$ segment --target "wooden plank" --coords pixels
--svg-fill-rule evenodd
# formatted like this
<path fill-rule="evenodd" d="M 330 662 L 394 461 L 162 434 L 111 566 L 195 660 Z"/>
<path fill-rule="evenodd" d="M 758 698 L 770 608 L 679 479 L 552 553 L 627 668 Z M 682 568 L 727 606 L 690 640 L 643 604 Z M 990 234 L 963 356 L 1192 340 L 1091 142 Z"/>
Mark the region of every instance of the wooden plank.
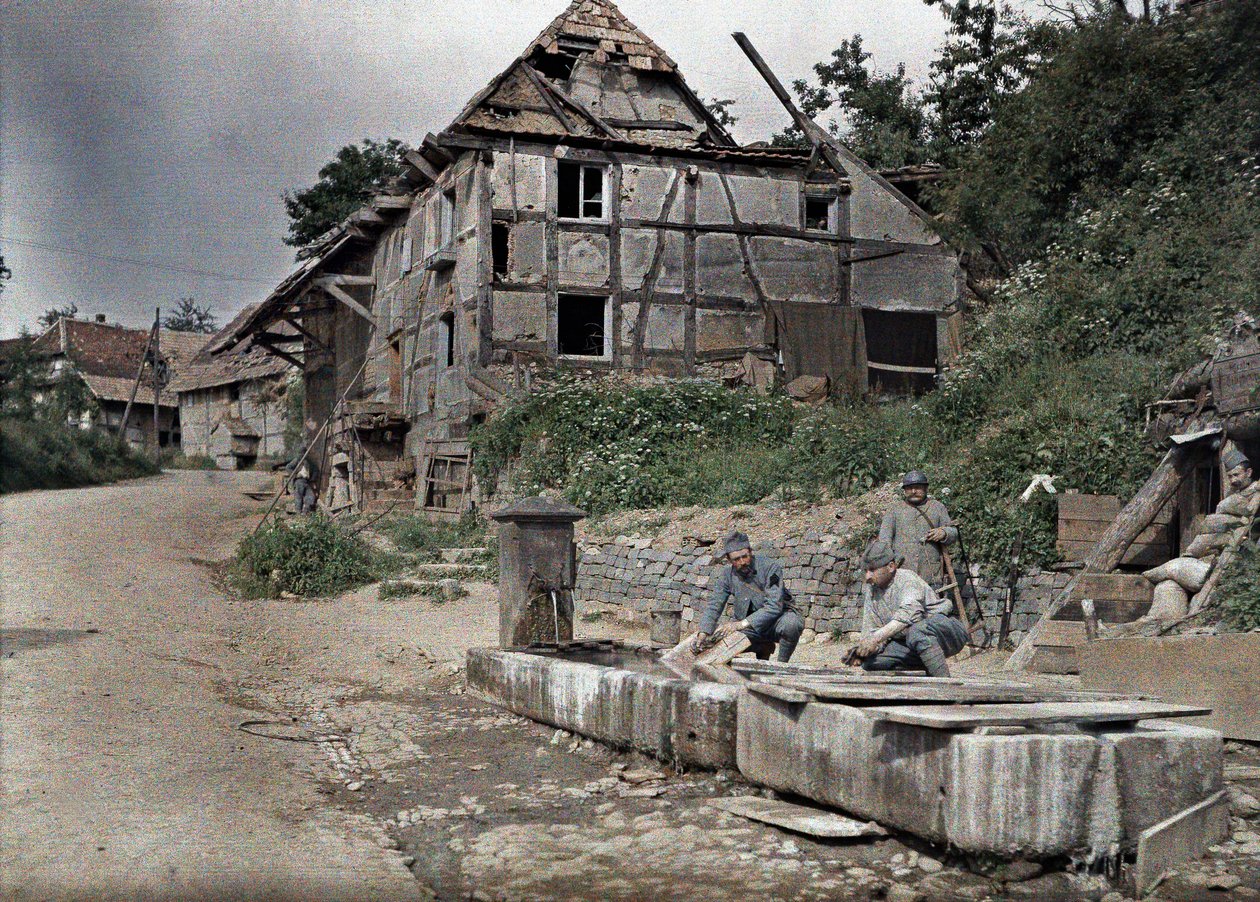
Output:
<path fill-rule="evenodd" d="M 1023 726 L 1051 723 L 1091 723 L 1134 722 L 1151 719 L 1197 716 L 1210 713 L 1210 708 L 1150 701 L 1103 701 L 1099 702 L 1041 702 L 1029 704 L 959 705 L 945 706 L 894 706 L 865 708 L 865 712 L 881 720 L 939 729 L 965 729 L 987 726 Z"/>
<path fill-rule="evenodd" d="M 1045 627 L 1037 641 L 1037 646 L 1048 647 L 1064 647 L 1073 648 L 1084 643 L 1086 639 L 1084 621 L 1055 620 L 1046 622 Z"/>
<path fill-rule="evenodd" d="M 1228 835 L 1230 826 L 1228 793 L 1222 790 L 1207 799 L 1143 831 L 1139 838 L 1134 872 L 1135 888 L 1138 896 L 1142 897 L 1155 888 L 1172 869 L 1183 863 L 1200 857 L 1212 846 Z"/>
<path fill-rule="evenodd" d="M 1126 550 L 1118 565 L 1143 568 L 1147 569 L 1165 563 L 1173 557 L 1171 544 L 1154 545 L 1144 544 L 1136 544 Z M 1059 541 L 1057 546 L 1060 553 L 1066 561 L 1083 562 L 1096 546 L 1088 541 L 1072 542 Z"/>
<path fill-rule="evenodd" d="M 759 683 L 749 683 L 746 688 L 752 693 L 790 704 L 804 704 L 813 700 L 813 696 L 807 693 L 771 684 Z"/>
<path fill-rule="evenodd" d="M 1100 521 L 1111 524 L 1123 508 L 1117 495 L 1078 494 L 1063 494 L 1058 497 L 1059 519 L 1088 520 Z M 1155 514 L 1152 523 L 1157 524 L 1170 524 L 1173 518 L 1174 506 L 1169 503 Z"/>
<path fill-rule="evenodd" d="M 1111 521 L 1060 519 L 1058 525 L 1058 539 L 1063 542 L 1096 542 L 1110 525 Z M 1134 541 L 1134 545 L 1168 545 L 1171 541 L 1173 526 L 1169 523 L 1151 525 L 1141 532 Z"/>
<path fill-rule="evenodd" d="M 1213 399 L 1217 410 L 1224 416 L 1260 407 L 1260 354 L 1253 353 L 1217 361 L 1212 370 Z"/>
<path fill-rule="evenodd" d="M 338 286 L 333 279 L 325 279 L 316 280 L 316 284 L 332 297 L 375 326 L 375 319 L 370 311 Z"/>
<path fill-rule="evenodd" d="M 1082 684 L 1087 688 L 1113 691 L 1156 692 L 1166 700 L 1211 707 L 1212 715 L 1193 721 L 1197 725 L 1218 730 L 1228 738 L 1260 742 L 1260 705 L 1256 705 L 1256 687 L 1260 685 L 1260 632 L 1209 636 L 1103 639 L 1083 646 L 1079 649 Z"/>
<path fill-rule="evenodd" d="M 995 704 L 1061 702 L 1128 701 L 1125 697 L 1112 695 L 1104 698 L 1092 694 L 1050 689 L 1041 690 L 1023 687 L 963 687 L 935 686 L 930 678 L 922 677 L 919 685 L 905 684 L 891 686 L 851 685 L 802 681 L 796 684 L 771 684 L 808 695 L 821 701 L 857 704 L 873 702 L 881 705 L 894 703 Z"/>
<path fill-rule="evenodd" d="M 1117 624 L 1134 622 L 1150 611 L 1151 601 L 1133 601 L 1099 600 L 1095 599 L 1095 609 L 1098 617 L 1104 624 Z M 1084 617 L 1081 607 L 1081 600 L 1073 599 L 1059 611 L 1054 622 L 1063 621 L 1083 621 Z M 1088 598 L 1088 594 L 1081 597 Z"/>
<path fill-rule="evenodd" d="M 723 811 L 793 832 L 826 839 L 856 838 L 866 836 L 887 836 L 887 830 L 873 821 L 866 822 L 847 817 L 831 811 L 770 799 L 766 799 L 753 796 L 740 796 L 710 799 L 706 804 Z"/>

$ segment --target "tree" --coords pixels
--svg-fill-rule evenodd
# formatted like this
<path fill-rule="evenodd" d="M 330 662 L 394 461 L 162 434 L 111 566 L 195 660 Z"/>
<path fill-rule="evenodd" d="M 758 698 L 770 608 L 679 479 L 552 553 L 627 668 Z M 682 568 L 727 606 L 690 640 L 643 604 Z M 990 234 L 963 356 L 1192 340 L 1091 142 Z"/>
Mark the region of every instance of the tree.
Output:
<path fill-rule="evenodd" d="M 163 328 L 174 331 L 208 334 L 213 334 L 218 331 L 219 327 L 216 316 L 211 312 L 208 305 L 202 306 L 198 305 L 192 297 L 180 299 L 174 311 L 162 320 Z"/>
<path fill-rule="evenodd" d="M 1003 101 L 1019 92 L 1028 82 L 1030 76 L 1059 46 L 1064 30 L 1061 24 L 1045 21 L 1035 22 L 992 0 L 924 0 L 930 5 L 939 5 L 948 22 L 947 39 L 937 60 L 931 63 L 929 84 L 924 98 L 935 119 L 933 149 L 938 159 L 953 164 L 962 148 L 974 146 L 992 124 L 996 110 Z"/>
<path fill-rule="evenodd" d="M 323 166 L 318 172 L 319 180 L 311 187 L 282 195 L 285 208 L 291 221 L 284 242 L 298 249 L 297 258 L 303 259 L 314 242 L 364 204 L 391 180 L 402 173 L 401 158 L 407 147 L 400 141 L 392 138 L 382 142 L 364 139 L 361 145 L 347 145 L 341 148 L 334 159 Z"/>
<path fill-rule="evenodd" d="M 861 35 L 842 41 L 829 60 L 814 65 L 816 84 L 800 78 L 793 83 L 802 111 L 813 119 L 839 106 L 847 122 L 846 130 L 833 118 L 827 125 L 830 132 L 841 137 L 860 156 L 877 168 L 891 168 L 924 161 L 928 158 L 929 119 L 921 97 L 914 90 L 902 64 L 890 72 L 882 72 L 870 65 L 871 55 L 863 49 Z M 799 130 L 793 126 L 772 137 L 774 146 L 805 146 L 807 142 Z"/>
<path fill-rule="evenodd" d="M 79 311 L 78 305 L 72 302 L 59 308 L 48 308 L 38 319 L 39 324 L 46 328 L 54 325 L 61 317 L 70 318 L 74 318 Z"/>
<path fill-rule="evenodd" d="M 728 129 L 738 123 L 739 118 L 732 114 L 729 109 L 735 103 L 734 99 L 726 99 L 710 98 L 703 101 L 705 106 L 719 124 Z"/>

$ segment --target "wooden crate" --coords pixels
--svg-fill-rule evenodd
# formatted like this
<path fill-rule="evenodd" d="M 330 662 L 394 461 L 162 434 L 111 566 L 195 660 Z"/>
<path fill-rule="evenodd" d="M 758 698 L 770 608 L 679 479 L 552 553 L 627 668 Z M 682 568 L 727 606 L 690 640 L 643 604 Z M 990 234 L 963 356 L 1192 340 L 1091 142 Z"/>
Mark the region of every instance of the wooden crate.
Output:
<path fill-rule="evenodd" d="M 1083 561 L 1115 519 L 1122 507 L 1118 497 L 1110 495 L 1064 494 L 1059 496 L 1058 549 L 1067 561 Z M 1176 545 L 1172 522 L 1176 505 L 1169 503 L 1162 509 L 1151 525 L 1140 534 L 1126 553 L 1121 565 L 1148 568 L 1167 562 L 1174 556 Z"/>
<path fill-rule="evenodd" d="M 1080 574 L 1071 599 L 1052 621 L 1047 621 L 1037 639 L 1035 654 L 1029 666 L 1033 672 L 1068 674 L 1079 672 L 1076 649 L 1085 642 L 1083 615 L 1080 603 L 1081 599 L 1092 599 L 1100 622 L 1112 624 L 1133 622 L 1148 612 L 1152 603 L 1154 586 L 1140 574 L 1109 573 L 1105 574 Z"/>

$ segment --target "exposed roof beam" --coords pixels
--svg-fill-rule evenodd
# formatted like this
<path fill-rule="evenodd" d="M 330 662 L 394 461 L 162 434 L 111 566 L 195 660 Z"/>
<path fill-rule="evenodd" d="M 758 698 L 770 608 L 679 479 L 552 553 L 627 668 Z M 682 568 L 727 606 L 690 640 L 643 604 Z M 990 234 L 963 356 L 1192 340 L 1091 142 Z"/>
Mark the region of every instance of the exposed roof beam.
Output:
<path fill-rule="evenodd" d="M 325 278 L 315 279 L 315 284 L 329 295 L 371 323 L 375 324 L 375 319 L 370 310 L 339 287 L 335 279 Z"/>
<path fill-rule="evenodd" d="M 423 148 L 441 159 L 448 165 L 453 162 L 455 158 L 445 149 L 431 133 L 425 136 L 422 143 Z"/>
<path fill-rule="evenodd" d="M 304 369 L 305 365 L 303 360 L 283 350 L 268 342 L 263 340 L 263 335 L 255 334 L 253 342 L 255 346 L 262 347 L 265 351 L 294 365 L 300 369 Z"/>
<path fill-rule="evenodd" d="M 375 280 L 372 276 L 328 273 L 324 273 L 321 278 L 334 281 L 337 285 L 344 286 L 371 286 L 375 284 Z"/>
<path fill-rule="evenodd" d="M 404 160 L 418 171 L 431 182 L 436 182 L 440 174 L 437 169 L 433 167 L 423 155 L 414 150 L 408 150 L 404 155 Z"/>
<path fill-rule="evenodd" d="M 377 209 L 382 210 L 394 210 L 401 211 L 410 209 L 412 202 L 412 198 L 407 195 L 392 195 L 382 194 L 374 197 L 372 201 L 372 206 Z"/>

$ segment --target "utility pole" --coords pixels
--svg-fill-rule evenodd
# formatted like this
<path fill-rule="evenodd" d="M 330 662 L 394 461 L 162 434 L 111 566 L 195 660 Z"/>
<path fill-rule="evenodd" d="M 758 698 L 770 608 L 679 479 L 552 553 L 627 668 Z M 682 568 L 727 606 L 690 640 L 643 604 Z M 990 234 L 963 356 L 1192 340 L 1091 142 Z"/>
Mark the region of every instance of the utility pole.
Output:
<path fill-rule="evenodd" d="M 160 308 L 155 308 L 155 321 L 153 333 L 154 337 L 152 348 L 153 408 L 153 437 L 155 458 L 160 464 L 161 454 L 161 449 L 159 437 L 159 404 L 162 382 L 159 365 L 160 357 L 160 333 L 161 329 Z"/>

